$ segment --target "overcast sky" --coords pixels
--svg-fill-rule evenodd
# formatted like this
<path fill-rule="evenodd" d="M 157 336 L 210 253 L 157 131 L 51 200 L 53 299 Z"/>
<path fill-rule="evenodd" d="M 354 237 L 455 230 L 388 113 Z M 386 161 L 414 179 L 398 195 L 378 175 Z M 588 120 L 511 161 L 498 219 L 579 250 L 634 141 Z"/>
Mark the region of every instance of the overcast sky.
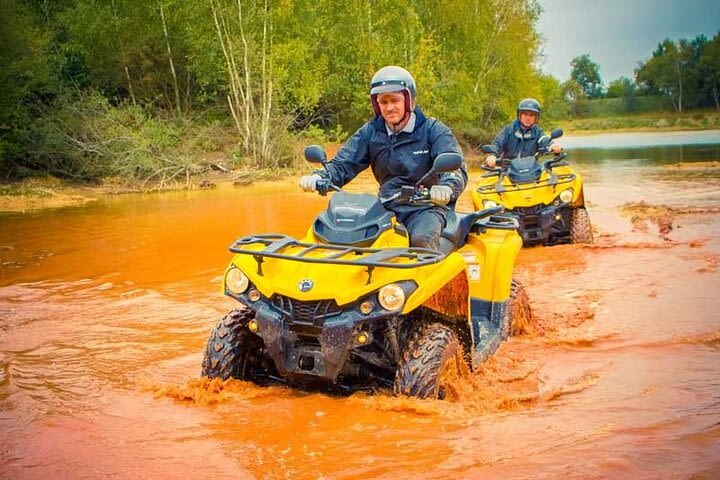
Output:
<path fill-rule="evenodd" d="M 681 38 L 691 39 L 700 34 L 705 34 L 709 39 L 720 31 L 720 0 L 538 0 L 544 10 L 537 26 L 544 39 L 544 55 L 540 62 L 542 69 L 564 82 L 570 75 L 570 61 L 575 57 L 586 53 L 599 65 L 601 78 L 606 85 L 611 81 L 623 76 L 633 79 L 638 62 L 648 60 L 659 43 L 666 38 L 677 40 Z"/>

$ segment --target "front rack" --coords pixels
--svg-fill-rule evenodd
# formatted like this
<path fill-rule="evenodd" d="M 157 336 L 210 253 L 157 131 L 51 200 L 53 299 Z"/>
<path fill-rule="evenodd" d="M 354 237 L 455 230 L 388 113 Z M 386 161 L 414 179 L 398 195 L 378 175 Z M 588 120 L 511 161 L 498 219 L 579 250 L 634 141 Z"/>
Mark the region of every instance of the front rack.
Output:
<path fill-rule="evenodd" d="M 257 263 L 257 274 L 263 276 L 262 265 L 265 257 L 309 263 L 359 266 L 366 267 L 368 278 L 367 284 L 371 282 L 373 269 L 377 267 L 406 269 L 438 263 L 448 255 L 434 250 L 423 248 L 369 248 L 339 245 L 320 244 L 303 242 L 288 236 L 280 234 L 260 234 L 243 237 L 237 240 L 228 248 L 232 253 L 251 255 Z M 262 250 L 250 249 L 246 247 L 259 244 L 266 246 Z M 288 253 L 287 250 L 296 247 L 302 248 L 302 250 Z M 402 259 L 411 260 L 401 263 L 396 262 Z M 306 256 L 313 251 L 317 256 Z M 353 255 L 359 258 L 346 258 Z"/>
<path fill-rule="evenodd" d="M 554 183 L 549 182 L 549 180 L 538 181 L 519 184 L 513 184 L 513 188 L 509 190 L 503 185 L 501 191 L 497 192 L 497 183 L 491 185 L 477 186 L 476 191 L 480 193 L 500 193 L 513 192 L 543 188 L 550 186 L 554 187 L 575 181 L 576 176 L 573 172 L 568 174 L 563 174 L 557 175 Z"/>

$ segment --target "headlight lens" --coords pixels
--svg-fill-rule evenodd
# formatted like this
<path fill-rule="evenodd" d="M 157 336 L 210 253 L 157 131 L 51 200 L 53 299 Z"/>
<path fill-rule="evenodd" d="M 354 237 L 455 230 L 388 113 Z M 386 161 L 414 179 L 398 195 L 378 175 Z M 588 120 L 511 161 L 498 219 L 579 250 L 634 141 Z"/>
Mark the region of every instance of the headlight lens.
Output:
<path fill-rule="evenodd" d="M 225 283 L 226 289 L 235 294 L 240 294 L 246 291 L 249 285 L 249 279 L 239 268 L 233 267 L 226 272 L 225 277 Z"/>
<path fill-rule="evenodd" d="M 378 296 L 378 300 L 381 306 L 387 310 L 394 311 L 401 309 L 406 301 L 404 290 L 397 284 L 390 284 L 382 287 L 379 291 Z"/>
<path fill-rule="evenodd" d="M 497 207 L 498 204 L 494 201 L 490 200 L 483 200 L 483 207 L 486 209 Z"/>
<path fill-rule="evenodd" d="M 569 203 L 572 199 L 573 197 L 573 193 L 574 193 L 572 188 L 571 188 L 564 190 L 560 193 L 559 197 L 561 201 L 565 203 Z"/>

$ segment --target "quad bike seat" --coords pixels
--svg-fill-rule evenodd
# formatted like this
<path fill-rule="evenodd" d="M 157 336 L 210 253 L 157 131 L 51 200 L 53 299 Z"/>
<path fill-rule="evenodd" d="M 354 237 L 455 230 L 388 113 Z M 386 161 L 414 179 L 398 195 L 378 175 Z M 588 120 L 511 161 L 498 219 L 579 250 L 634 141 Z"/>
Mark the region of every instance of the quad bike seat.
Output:
<path fill-rule="evenodd" d="M 450 211 L 446 213 L 446 225 L 442 232 L 441 237 L 440 248 L 443 253 L 450 253 L 460 248 L 466 243 L 469 232 L 478 217 L 473 213 L 459 213 Z"/>

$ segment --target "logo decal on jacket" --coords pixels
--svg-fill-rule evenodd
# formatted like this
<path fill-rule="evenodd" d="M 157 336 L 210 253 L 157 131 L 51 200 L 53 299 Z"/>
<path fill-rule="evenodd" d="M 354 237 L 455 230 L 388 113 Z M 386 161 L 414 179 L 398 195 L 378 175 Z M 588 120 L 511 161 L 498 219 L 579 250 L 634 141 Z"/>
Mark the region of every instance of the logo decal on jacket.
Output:
<path fill-rule="evenodd" d="M 413 153 L 414 155 L 425 154 L 429 153 L 429 150 L 416 150 L 418 151 L 413 151 Z"/>

